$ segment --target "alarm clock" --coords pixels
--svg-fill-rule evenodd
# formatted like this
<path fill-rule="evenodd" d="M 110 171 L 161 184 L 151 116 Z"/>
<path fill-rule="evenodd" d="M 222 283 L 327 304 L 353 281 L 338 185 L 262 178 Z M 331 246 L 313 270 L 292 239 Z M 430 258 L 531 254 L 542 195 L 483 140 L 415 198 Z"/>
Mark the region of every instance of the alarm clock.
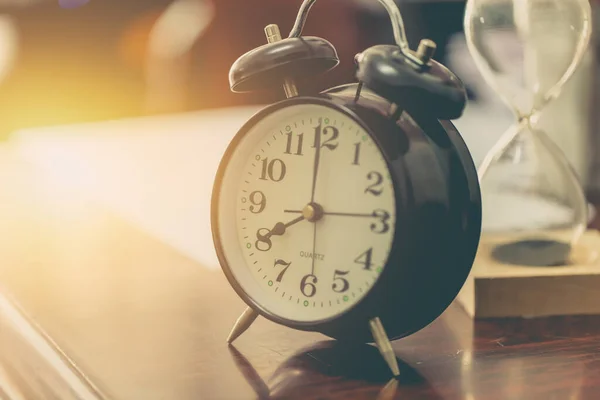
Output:
<path fill-rule="evenodd" d="M 283 39 L 276 24 L 265 27 L 268 43 L 241 56 L 232 66 L 229 77 L 233 92 L 285 89 L 286 98 L 259 111 L 243 125 L 226 150 L 217 172 L 213 191 L 211 217 L 214 244 L 224 274 L 235 291 L 248 306 L 226 340 L 230 343 L 243 333 L 259 315 L 292 329 L 320 332 L 332 338 L 349 342 L 375 343 L 395 375 L 400 374 L 390 341 L 412 334 L 436 319 L 456 297 L 470 271 L 479 242 L 481 223 L 481 199 L 476 169 L 467 147 L 450 120 L 460 116 L 466 104 L 466 91 L 460 80 L 444 66 L 431 59 L 436 43 L 423 39 L 415 52 L 407 45 L 401 14 L 393 0 L 378 0 L 390 14 L 396 44 L 370 47 L 355 57 L 357 81 L 317 93 L 301 93 L 301 83 L 335 67 L 339 62 L 335 47 L 323 38 L 302 36 L 303 25 L 315 0 L 304 0 L 289 38 Z"/>

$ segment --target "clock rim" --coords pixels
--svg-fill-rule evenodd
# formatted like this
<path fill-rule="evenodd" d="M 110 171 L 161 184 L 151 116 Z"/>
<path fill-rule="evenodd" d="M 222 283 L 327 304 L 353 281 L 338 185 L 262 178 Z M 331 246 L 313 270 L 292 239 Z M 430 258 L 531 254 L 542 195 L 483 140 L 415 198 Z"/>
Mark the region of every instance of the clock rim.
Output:
<path fill-rule="evenodd" d="M 370 307 L 365 310 L 365 304 L 371 304 L 378 296 L 378 290 L 386 285 L 382 284 L 390 270 L 389 265 L 393 263 L 398 232 L 401 228 L 399 212 L 405 209 L 407 201 L 405 190 L 399 190 L 400 186 L 397 180 L 396 171 L 378 137 L 368 125 L 350 108 L 328 97 L 298 96 L 280 101 L 262 108 L 243 124 L 227 147 L 219 164 L 213 188 L 211 204 L 211 221 L 213 242 L 221 268 L 229 283 L 237 294 L 248 306 L 267 319 L 278 324 L 295 329 L 307 331 L 326 331 L 328 326 L 339 321 L 347 321 L 350 315 L 360 310 L 363 315 Z M 321 105 L 335 110 L 350 118 L 366 131 L 377 147 L 389 172 L 394 190 L 395 221 L 391 247 L 384 267 L 382 272 L 374 284 L 362 298 L 341 312 L 327 318 L 313 321 L 297 321 L 288 319 L 273 313 L 266 309 L 243 289 L 233 274 L 223 250 L 219 226 L 219 208 L 220 192 L 224 174 L 232 156 L 242 138 L 246 136 L 251 129 L 265 117 L 283 108 L 302 104 Z"/>

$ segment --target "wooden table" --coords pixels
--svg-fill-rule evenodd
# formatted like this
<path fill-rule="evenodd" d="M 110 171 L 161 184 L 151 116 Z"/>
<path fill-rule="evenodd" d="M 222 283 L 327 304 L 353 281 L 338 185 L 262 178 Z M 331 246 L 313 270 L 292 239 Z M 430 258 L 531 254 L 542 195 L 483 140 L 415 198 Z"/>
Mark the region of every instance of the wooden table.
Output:
<path fill-rule="evenodd" d="M 393 343 L 403 371 L 398 382 L 392 381 L 387 368 L 373 346 L 345 350 L 321 335 L 294 331 L 260 319 L 230 348 L 224 340 L 235 319 L 245 308 L 219 270 L 205 266 L 146 233 L 75 191 L 47 180 L 34 169 L 4 151 L 0 153 L 0 285 L 10 302 L 0 297 L 0 396 L 9 392 L 26 399 L 58 398 L 165 399 L 244 399 L 260 398 L 335 399 L 597 399 L 600 395 L 600 317 L 576 317 L 530 320 L 471 321 L 457 305 L 451 306 L 443 316 L 417 334 Z"/>

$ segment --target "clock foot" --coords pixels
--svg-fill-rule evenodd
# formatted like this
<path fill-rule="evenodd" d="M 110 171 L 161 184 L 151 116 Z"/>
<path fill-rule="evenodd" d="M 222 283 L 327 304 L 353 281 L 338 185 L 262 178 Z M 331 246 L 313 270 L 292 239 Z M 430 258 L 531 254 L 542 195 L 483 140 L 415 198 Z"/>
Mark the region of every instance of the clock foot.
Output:
<path fill-rule="evenodd" d="M 252 308 L 248 307 L 244 312 L 237 320 L 229 335 L 227 339 L 227 343 L 231 343 L 244 333 L 252 324 L 258 316 L 258 313 L 253 310 Z"/>
<path fill-rule="evenodd" d="M 376 400 L 392 400 L 396 398 L 396 395 L 398 387 L 398 380 L 394 377 L 382 388 L 377 397 Z"/>
<path fill-rule="evenodd" d="M 400 374 L 398 363 L 393 349 L 390 341 L 386 333 L 379 317 L 377 317 L 370 320 L 369 323 L 370 329 L 378 349 L 391 370 L 394 376 L 399 376 Z"/>

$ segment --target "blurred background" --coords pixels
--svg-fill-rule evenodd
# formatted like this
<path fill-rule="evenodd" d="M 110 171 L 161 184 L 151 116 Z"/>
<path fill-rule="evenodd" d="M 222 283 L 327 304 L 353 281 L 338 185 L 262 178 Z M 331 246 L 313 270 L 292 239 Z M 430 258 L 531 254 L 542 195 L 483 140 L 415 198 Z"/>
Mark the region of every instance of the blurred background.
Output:
<path fill-rule="evenodd" d="M 241 54 L 264 43 L 263 26 L 277 22 L 284 33 L 290 31 L 301 0 L 127 0 L 0 0 L 0 138 L 5 138 L 16 129 L 223 107 L 232 105 L 265 103 L 281 97 L 281 93 L 240 95 L 229 92 L 228 77 L 229 67 Z M 369 45 L 391 42 L 391 31 L 387 17 L 376 0 L 323 0 L 316 3 L 305 30 L 306 34 L 325 37 L 337 46 L 342 62 L 338 68 L 313 84 L 318 90 L 353 80 L 353 56 Z M 464 1 L 429 2 L 413 1 L 401 3 L 412 47 L 425 35 L 439 43 L 438 59 L 445 57 L 445 45 L 454 33 L 461 31 Z"/>
<path fill-rule="evenodd" d="M 262 28 L 276 22 L 285 36 L 290 30 L 303 0 L 0 0 L 0 149 L 9 148 L 36 168 L 37 172 L 63 199 L 68 188 L 75 188 L 132 223 L 208 266 L 218 266 L 212 245 L 209 216 L 210 197 L 215 171 L 223 151 L 239 127 L 261 106 L 283 98 L 283 90 L 273 93 L 234 94 L 229 90 L 228 73 L 231 65 L 242 54 L 267 42 Z M 377 0 L 319 0 L 312 9 L 304 34 L 327 38 L 337 49 L 342 63 L 335 70 L 300 87 L 301 92 L 314 93 L 333 86 L 354 81 L 354 55 L 370 46 L 393 41 L 389 18 Z M 437 60 L 470 60 L 461 35 L 465 5 L 463 1 L 413 1 L 400 2 L 411 47 L 415 48 L 421 38 L 430 37 L 438 43 Z M 487 149 L 512 121 L 511 114 L 500 104 L 500 123 L 474 144 Z M 472 67 L 467 63 L 461 66 L 470 76 Z M 478 121 L 466 125 L 478 127 Z"/>
<path fill-rule="evenodd" d="M 301 0 L 0 0 L 0 142 L 18 130 L 158 115 L 174 114 L 236 106 L 266 104 L 282 98 L 282 93 L 233 94 L 229 91 L 228 72 L 231 64 L 242 54 L 266 42 L 262 28 L 270 23 L 278 23 L 285 36 L 294 22 Z M 457 123 L 478 163 L 513 120 L 511 113 L 482 80 L 466 48 L 463 33 L 464 0 L 399 0 L 412 49 L 424 36 L 432 39 L 439 45 L 435 58 L 449 66 L 467 85 L 471 102 L 464 117 Z M 597 66 L 595 45 L 598 41 L 594 38 L 593 45 L 575 77 L 568 84 L 558 101 L 552 103 L 541 124 L 564 151 L 589 192 L 598 192 L 600 163 L 599 158 L 598 119 L 593 112 L 598 95 L 596 75 Z M 305 34 L 324 37 L 336 45 L 341 61 L 339 68 L 301 87 L 308 92 L 314 92 L 354 80 L 353 56 L 368 46 L 392 42 L 392 33 L 388 18 L 376 0 L 322 0 L 317 2 L 305 28 Z"/>

